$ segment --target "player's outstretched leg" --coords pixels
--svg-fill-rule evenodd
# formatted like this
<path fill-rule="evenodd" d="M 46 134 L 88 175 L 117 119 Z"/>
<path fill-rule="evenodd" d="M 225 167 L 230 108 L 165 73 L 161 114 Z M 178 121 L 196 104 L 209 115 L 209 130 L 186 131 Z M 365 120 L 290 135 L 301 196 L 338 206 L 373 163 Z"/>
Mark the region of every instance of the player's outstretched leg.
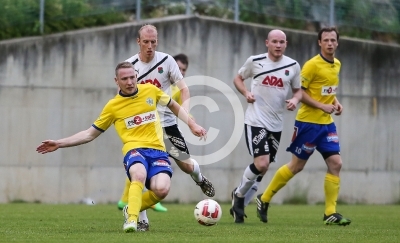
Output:
<path fill-rule="evenodd" d="M 197 161 L 191 158 L 188 158 L 182 161 L 175 158 L 175 160 L 180 169 L 184 172 L 190 175 L 191 177 L 195 182 L 201 189 L 204 194 L 209 197 L 213 197 L 215 194 L 215 190 L 213 184 L 201 173 L 199 165 Z"/>
<path fill-rule="evenodd" d="M 323 221 L 325 225 L 333 225 L 346 226 L 350 224 L 351 222 L 351 220 L 343 217 L 341 214 L 337 213 L 332 213 L 334 214 L 326 215 L 324 213 Z"/>
<path fill-rule="evenodd" d="M 203 175 L 202 174 L 202 178 L 201 182 L 196 182 L 196 183 L 201 189 L 204 194 L 209 197 L 214 197 L 215 194 L 215 190 L 212 183 Z"/>

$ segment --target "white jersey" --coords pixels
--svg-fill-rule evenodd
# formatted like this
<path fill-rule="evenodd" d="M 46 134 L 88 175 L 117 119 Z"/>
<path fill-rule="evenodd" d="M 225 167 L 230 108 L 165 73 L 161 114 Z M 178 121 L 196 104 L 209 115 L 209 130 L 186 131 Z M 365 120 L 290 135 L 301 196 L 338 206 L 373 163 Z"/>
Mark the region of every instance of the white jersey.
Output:
<path fill-rule="evenodd" d="M 172 97 L 170 85 L 183 79 L 183 77 L 176 62 L 173 57 L 168 54 L 156 51 L 153 60 L 147 63 L 141 61 L 138 54 L 134 55 L 125 61 L 129 62 L 133 64 L 138 74 L 138 83 L 151 83 L 162 90 Z M 158 105 L 157 108 L 160 116 L 162 128 L 163 127 L 174 125 L 177 123 L 176 117 L 168 107 Z"/>
<path fill-rule="evenodd" d="M 245 124 L 256 127 L 262 127 L 272 132 L 278 132 L 283 130 L 283 114 L 286 105 L 285 101 L 288 94 L 289 88 L 299 89 L 301 87 L 300 82 L 300 65 L 294 60 L 286 56 L 284 56 L 277 62 L 270 60 L 267 53 L 249 57 L 237 73 L 244 79 L 252 78 L 251 87 L 251 93 L 254 95 L 255 101 L 254 103 L 249 103 L 245 114 Z"/>

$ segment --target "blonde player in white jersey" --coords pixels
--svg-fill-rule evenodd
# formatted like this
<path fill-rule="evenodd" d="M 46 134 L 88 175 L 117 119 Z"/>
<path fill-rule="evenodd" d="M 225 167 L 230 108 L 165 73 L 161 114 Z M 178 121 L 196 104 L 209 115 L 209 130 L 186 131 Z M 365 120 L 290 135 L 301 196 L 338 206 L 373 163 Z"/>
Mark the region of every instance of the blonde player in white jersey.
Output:
<path fill-rule="evenodd" d="M 175 84 L 180 89 L 182 106 L 186 111 L 189 111 L 189 99 L 190 95 L 189 90 L 184 81 L 182 75 L 176 62 L 173 57 L 166 53 L 155 51 L 158 44 L 158 36 L 156 27 L 152 25 L 143 25 L 138 32 L 137 42 L 140 48 L 140 52 L 126 60 L 134 65 L 138 75 L 138 83 L 150 83 L 156 86 L 171 96 L 171 84 Z M 184 138 L 177 125 L 176 116 L 169 110 L 161 106 L 157 106 L 161 121 L 161 124 L 164 130 L 164 141 L 167 152 L 175 161 L 182 171 L 190 175 L 206 196 L 212 197 L 216 194 L 213 185 L 200 171 L 199 165 L 195 160 L 190 158 L 189 151 Z M 145 210 L 140 215 L 140 221 L 138 226 L 138 230 L 148 230 L 148 220 Z"/>
<path fill-rule="evenodd" d="M 301 99 L 300 72 L 300 66 L 298 62 L 284 55 L 287 43 L 285 33 L 280 30 L 271 30 L 265 42 L 268 52 L 263 54 L 249 57 L 239 71 L 234 80 L 235 88 L 246 98 L 248 105 L 245 115 L 245 136 L 246 142 L 249 152 L 253 157 L 253 162 L 245 170 L 239 184 L 232 192 L 232 207 L 229 211 L 234 218 L 235 223 L 243 223 L 245 215 L 244 208 L 254 196 L 257 190 L 257 187 L 263 176 L 267 172 L 270 162 L 274 162 L 278 148 L 283 127 L 283 115 L 285 108 L 292 111 L 296 109 L 296 106 Z M 244 80 L 251 78 L 251 90 L 249 91 L 244 84 Z M 291 99 L 286 98 L 291 88 L 293 95 Z"/>

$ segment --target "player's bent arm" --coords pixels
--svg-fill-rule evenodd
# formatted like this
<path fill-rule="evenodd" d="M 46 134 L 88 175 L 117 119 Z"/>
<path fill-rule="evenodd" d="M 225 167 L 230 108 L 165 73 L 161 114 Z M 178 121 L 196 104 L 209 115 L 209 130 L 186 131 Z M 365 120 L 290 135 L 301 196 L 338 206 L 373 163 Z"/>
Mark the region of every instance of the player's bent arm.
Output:
<path fill-rule="evenodd" d="M 171 99 L 170 103 L 168 104 L 168 108 L 181 120 L 190 127 L 192 121 L 194 123 L 193 119 L 190 118 L 190 116 L 186 110 L 178 104 L 175 100 Z"/>
<path fill-rule="evenodd" d="M 336 96 L 333 103 L 335 110 L 336 110 L 335 115 L 341 115 L 342 111 L 343 113 L 343 107 L 342 105 L 338 100 Z"/>
<path fill-rule="evenodd" d="M 188 112 L 190 108 L 190 101 L 189 103 L 190 93 L 189 89 L 187 86 L 184 80 L 184 78 L 176 83 L 176 85 L 179 89 L 180 91 L 181 100 L 182 104 L 182 108 L 186 110 Z"/>
<path fill-rule="evenodd" d="M 91 127 L 86 130 L 84 130 L 73 135 L 69 137 L 57 140 L 56 139 L 56 144 L 57 142 L 59 148 L 62 148 L 76 146 L 87 143 L 93 140 L 99 136 L 102 132 L 98 130 L 91 126 Z"/>
<path fill-rule="evenodd" d="M 325 112 L 325 113 L 332 114 L 335 110 L 335 106 L 332 104 L 327 104 L 321 103 L 313 99 L 303 90 L 302 91 L 302 97 L 301 102 L 312 107 L 319 109 Z"/>
<path fill-rule="evenodd" d="M 305 91 L 306 90 L 301 89 L 301 102 L 310 106 L 318 109 L 322 109 L 323 108 L 323 104 L 315 100 L 308 95 Z"/>
<path fill-rule="evenodd" d="M 292 99 L 296 99 L 297 101 L 297 103 L 296 104 L 300 102 L 302 98 L 303 94 L 302 96 L 303 93 L 301 88 L 297 88 L 299 89 L 292 89 L 292 93 L 293 93 Z"/>
<path fill-rule="evenodd" d="M 189 113 L 182 108 L 177 102 L 171 99 L 170 103 L 168 105 L 169 108 L 177 117 L 188 125 L 191 131 L 194 135 L 205 139 L 206 137 L 206 130 L 200 126 L 191 118 L 190 117 Z"/>
<path fill-rule="evenodd" d="M 238 74 L 234 79 L 234 84 L 237 90 L 245 97 L 246 97 L 247 92 L 248 92 L 246 87 L 244 83 L 244 79 L 242 78 L 240 74 Z"/>

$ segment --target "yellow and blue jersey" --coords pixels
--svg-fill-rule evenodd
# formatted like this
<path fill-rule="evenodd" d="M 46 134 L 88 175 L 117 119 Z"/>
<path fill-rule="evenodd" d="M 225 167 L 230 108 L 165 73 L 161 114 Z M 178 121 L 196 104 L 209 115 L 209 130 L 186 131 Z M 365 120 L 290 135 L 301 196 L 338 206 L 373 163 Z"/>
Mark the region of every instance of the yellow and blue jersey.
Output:
<path fill-rule="evenodd" d="M 303 67 L 301 73 L 301 85 L 303 90 L 313 99 L 324 104 L 333 104 L 339 84 L 339 75 L 341 64 L 339 60 L 335 58 L 333 62 L 325 59 L 319 54 L 306 62 Z M 303 103 L 302 103 L 296 117 L 297 121 L 319 124 L 329 124 L 333 122 L 333 119 L 331 115 L 321 110 Z"/>
<path fill-rule="evenodd" d="M 91 125 L 98 130 L 103 132 L 106 130 L 113 124 L 123 144 L 122 152 L 124 155 L 129 151 L 136 148 L 150 148 L 165 151 L 165 146 L 163 140 L 163 134 L 159 115 L 157 111 L 157 104 L 167 106 L 171 100 L 171 97 L 158 88 L 151 84 L 137 84 L 137 90 L 133 95 L 125 96 L 120 93 L 118 94 L 106 104 L 97 120 Z"/>

